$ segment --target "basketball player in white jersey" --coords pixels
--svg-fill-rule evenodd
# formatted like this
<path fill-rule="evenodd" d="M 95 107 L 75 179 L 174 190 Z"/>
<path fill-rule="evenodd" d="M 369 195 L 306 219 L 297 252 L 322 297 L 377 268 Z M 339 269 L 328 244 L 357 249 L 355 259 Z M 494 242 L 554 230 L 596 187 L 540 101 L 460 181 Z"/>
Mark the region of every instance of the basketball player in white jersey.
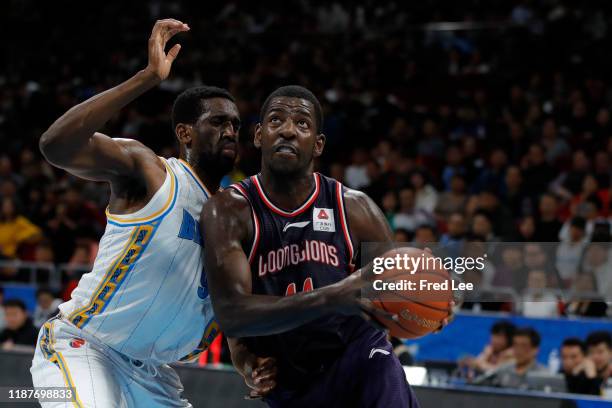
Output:
<path fill-rule="evenodd" d="M 40 141 L 41 151 L 50 163 L 82 178 L 111 183 L 111 198 L 106 212 L 108 221 L 92 271 L 82 277 L 70 300 L 59 306 L 61 314 L 42 325 L 31 370 L 34 387 L 70 387 L 75 392 L 71 402 L 44 402 L 43 407 L 181 407 L 191 405 L 181 397 L 182 386 L 178 376 L 166 363 L 192 359 L 208 346 L 219 330 L 214 319 L 202 263 L 202 238 L 197 220 L 204 203 L 219 187 L 221 178 L 232 168 L 237 155 L 237 141 L 240 119 L 233 97 L 223 89 L 211 87 L 192 88 L 180 95 L 175 102 L 172 114 L 173 126 L 180 145 L 180 159 L 162 159 L 139 141 L 111 138 L 97 131 L 124 106 L 165 79 L 180 49 L 178 43 L 165 53 L 166 42 L 177 33 L 188 31 L 189 27 L 180 21 L 169 19 L 156 22 L 149 40 L 149 59 L 147 67 L 125 82 L 70 109 L 45 132 Z M 264 380 L 258 387 L 267 387 Z"/>

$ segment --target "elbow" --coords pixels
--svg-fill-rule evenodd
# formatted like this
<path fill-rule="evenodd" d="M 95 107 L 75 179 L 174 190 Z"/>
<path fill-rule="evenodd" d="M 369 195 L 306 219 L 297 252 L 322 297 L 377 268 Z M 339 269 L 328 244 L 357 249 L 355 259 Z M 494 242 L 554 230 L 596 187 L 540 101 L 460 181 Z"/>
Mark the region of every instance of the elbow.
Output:
<path fill-rule="evenodd" d="M 241 312 L 230 305 L 215 305 L 215 317 L 219 326 L 221 330 L 226 336 L 231 337 L 240 337 L 243 335 L 244 327 L 241 327 L 242 325 L 237 315 Z"/>
<path fill-rule="evenodd" d="M 39 140 L 39 150 L 43 156 L 47 161 L 52 162 L 53 154 L 55 143 L 56 136 L 54 132 L 49 129 L 43 133 Z"/>
<path fill-rule="evenodd" d="M 235 319 L 225 315 L 217 315 L 216 318 L 221 330 L 226 336 L 231 337 L 237 338 L 238 337 L 242 337 L 241 329 L 239 325 L 235 323 Z"/>

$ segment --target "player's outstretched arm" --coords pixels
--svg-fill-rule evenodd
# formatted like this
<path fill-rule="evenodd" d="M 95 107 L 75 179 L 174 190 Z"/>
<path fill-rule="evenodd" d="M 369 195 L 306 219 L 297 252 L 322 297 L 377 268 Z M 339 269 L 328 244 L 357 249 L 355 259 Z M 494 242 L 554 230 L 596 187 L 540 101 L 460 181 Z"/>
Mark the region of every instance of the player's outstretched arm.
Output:
<path fill-rule="evenodd" d="M 209 200 L 204 207 L 200 220 L 205 239 L 205 254 L 206 270 L 213 307 L 221 328 L 229 337 L 242 337 L 271 335 L 291 330 L 326 314 L 335 313 L 363 315 L 364 311 L 388 315 L 363 302 L 359 297 L 360 290 L 365 283 L 357 272 L 335 284 L 307 292 L 301 292 L 289 297 L 264 295 L 256 295 L 252 293 L 251 272 L 247 257 L 242 247 L 242 242 L 248 242 L 252 234 L 251 210 L 248 202 L 230 188 Z"/>
<path fill-rule="evenodd" d="M 180 45 L 174 45 L 167 54 L 164 49 L 168 40 L 177 33 L 189 30 L 188 25 L 173 19 L 168 19 L 155 22 L 148 45 L 148 66 L 126 81 L 73 107 L 53 123 L 42 136 L 39 142 L 41 152 L 50 163 L 83 178 L 105 181 L 111 181 L 123 175 L 133 175 L 139 168 L 137 158 L 143 155 L 154 156 L 152 152 L 140 143 L 132 140 L 114 139 L 97 132 L 103 125 L 123 107 L 145 92 L 158 84 L 168 76 L 170 68 L 180 49 Z"/>

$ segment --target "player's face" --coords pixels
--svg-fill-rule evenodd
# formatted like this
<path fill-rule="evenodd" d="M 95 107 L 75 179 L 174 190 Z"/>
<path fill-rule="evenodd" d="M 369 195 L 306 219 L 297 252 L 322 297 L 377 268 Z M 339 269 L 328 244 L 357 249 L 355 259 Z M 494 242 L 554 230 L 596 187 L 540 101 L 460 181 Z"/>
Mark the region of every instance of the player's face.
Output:
<path fill-rule="evenodd" d="M 321 155 L 324 147 L 325 137 L 317 132 L 316 115 L 314 105 L 308 100 L 292 97 L 275 97 L 270 103 L 267 111 L 262 119 L 262 123 L 257 125 L 255 133 L 255 146 L 261 148 L 262 156 L 262 165 L 277 173 L 284 174 L 293 174 L 305 171 L 312 171 L 313 159 Z"/>
<path fill-rule="evenodd" d="M 196 155 L 198 165 L 209 171 L 224 174 L 232 169 L 238 154 L 238 134 L 240 127 L 240 119 L 237 107 L 233 102 L 225 98 L 213 98 L 203 101 L 205 107 L 204 112 L 193 125 L 189 125 L 186 129 L 191 143 L 186 145 L 191 148 L 192 154 Z"/>

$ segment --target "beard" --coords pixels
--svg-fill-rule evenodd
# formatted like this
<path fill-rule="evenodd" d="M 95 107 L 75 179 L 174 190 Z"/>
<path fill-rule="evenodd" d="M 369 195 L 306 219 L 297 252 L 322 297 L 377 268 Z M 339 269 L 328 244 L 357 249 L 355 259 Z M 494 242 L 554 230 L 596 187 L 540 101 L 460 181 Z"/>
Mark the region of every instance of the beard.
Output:
<path fill-rule="evenodd" d="M 229 173 L 234 167 L 236 157 L 230 157 L 223 154 L 222 149 L 215 152 L 201 152 L 198 161 L 199 166 L 207 173 L 220 178 Z"/>

